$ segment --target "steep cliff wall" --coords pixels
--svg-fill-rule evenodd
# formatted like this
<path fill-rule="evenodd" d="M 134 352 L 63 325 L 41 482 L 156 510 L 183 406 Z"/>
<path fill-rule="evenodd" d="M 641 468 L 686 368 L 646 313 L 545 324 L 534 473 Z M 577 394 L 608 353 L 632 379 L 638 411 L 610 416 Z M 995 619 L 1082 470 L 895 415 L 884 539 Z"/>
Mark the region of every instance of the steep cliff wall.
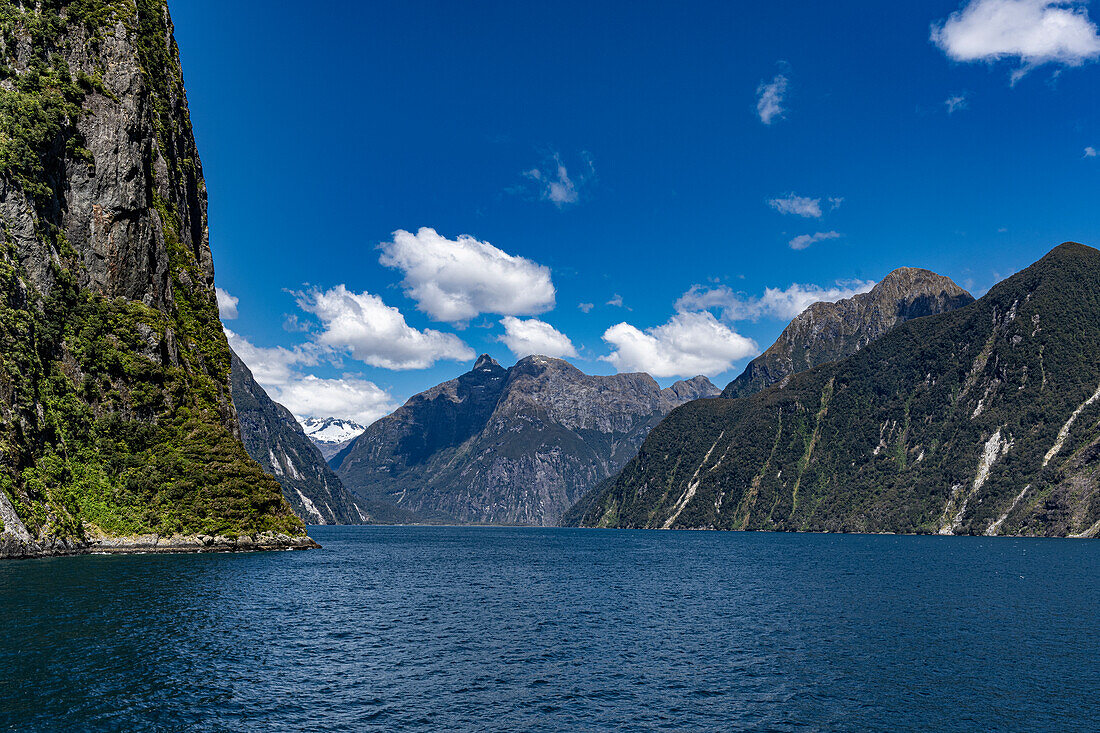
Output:
<path fill-rule="evenodd" d="M 165 0 L 79 0 L 36 3 L 0 0 L 0 345 L 0 514 L 5 522 L 1 541 L 7 553 L 73 551 L 103 536 L 196 534 L 232 536 L 271 533 L 301 536 L 303 526 L 283 500 L 278 484 L 248 457 L 240 441 L 230 393 L 228 345 L 219 324 L 207 227 L 206 190 L 192 132 L 177 49 Z"/>

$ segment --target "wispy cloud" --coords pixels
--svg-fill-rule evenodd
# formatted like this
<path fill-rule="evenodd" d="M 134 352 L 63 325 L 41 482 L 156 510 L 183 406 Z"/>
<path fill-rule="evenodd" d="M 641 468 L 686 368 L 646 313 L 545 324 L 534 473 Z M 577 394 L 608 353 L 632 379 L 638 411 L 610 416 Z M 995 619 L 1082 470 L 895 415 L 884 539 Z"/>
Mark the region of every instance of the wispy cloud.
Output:
<path fill-rule="evenodd" d="M 872 281 L 851 280 L 838 282 L 832 286 L 820 286 L 809 284 L 792 284 L 786 288 L 766 288 L 762 296 L 753 296 L 733 290 L 727 286 L 710 287 L 695 285 L 680 297 L 675 304 L 677 310 L 683 312 L 710 310 L 717 311 L 725 322 L 754 321 L 764 317 L 790 321 L 815 302 L 834 302 L 869 290 L 876 284 Z"/>
<path fill-rule="evenodd" d="M 590 313 L 595 306 L 595 304 L 590 302 L 582 302 L 577 305 L 579 310 L 586 314 Z"/>
<path fill-rule="evenodd" d="M 818 218 L 822 217 L 821 199 L 801 196 L 792 193 L 782 197 L 770 199 L 767 204 L 779 213 L 800 216 L 807 218 Z M 836 199 L 838 205 L 842 199 Z"/>
<path fill-rule="evenodd" d="M 1087 3 L 1076 0 L 971 0 L 967 5 L 941 22 L 932 24 L 930 39 L 951 59 L 961 62 L 993 62 L 1006 59 L 1019 61 L 1019 65 L 1010 75 L 1013 84 L 1034 68 L 1049 63 L 1065 66 L 1077 66 L 1100 57 L 1100 36 L 1095 25 L 1088 16 Z"/>
<path fill-rule="evenodd" d="M 789 245 L 792 250 L 804 250 L 816 242 L 840 238 L 842 235 L 834 231 L 827 232 L 819 232 L 812 234 L 805 234 L 797 236 L 790 240 Z"/>
<path fill-rule="evenodd" d="M 949 115 L 968 107 L 968 100 L 965 94 L 958 94 L 947 98 L 944 103 Z"/>
<path fill-rule="evenodd" d="M 554 153 L 545 165 L 524 171 L 522 175 L 534 183 L 540 198 L 550 202 L 560 209 L 580 201 L 582 189 L 595 177 L 595 167 L 590 155 L 585 150 L 580 153 L 581 165 L 581 172 L 571 176 L 559 153 Z"/>
<path fill-rule="evenodd" d="M 784 104 L 789 85 L 789 78 L 782 73 L 778 73 L 770 82 L 761 82 L 757 89 L 757 103 L 756 107 L 759 118 L 763 124 L 768 125 L 785 117 L 786 110 Z"/>
<path fill-rule="evenodd" d="M 1089 146 L 1084 149 L 1084 158 L 1090 158 L 1097 157 L 1097 151 L 1093 146 Z"/>

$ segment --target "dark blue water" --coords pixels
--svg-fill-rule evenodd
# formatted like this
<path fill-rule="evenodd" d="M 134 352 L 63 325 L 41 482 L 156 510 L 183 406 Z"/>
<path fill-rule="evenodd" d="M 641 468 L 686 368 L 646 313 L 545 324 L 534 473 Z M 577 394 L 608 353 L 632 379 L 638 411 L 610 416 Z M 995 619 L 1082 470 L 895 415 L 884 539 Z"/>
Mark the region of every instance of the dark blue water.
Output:
<path fill-rule="evenodd" d="M 323 551 L 229 555 L 90 557 L 0 562 L 0 728 L 32 730 L 647 730 L 813 729 L 1096 730 L 1100 724 L 1100 541 L 672 532 L 357 527 L 312 529 Z"/>

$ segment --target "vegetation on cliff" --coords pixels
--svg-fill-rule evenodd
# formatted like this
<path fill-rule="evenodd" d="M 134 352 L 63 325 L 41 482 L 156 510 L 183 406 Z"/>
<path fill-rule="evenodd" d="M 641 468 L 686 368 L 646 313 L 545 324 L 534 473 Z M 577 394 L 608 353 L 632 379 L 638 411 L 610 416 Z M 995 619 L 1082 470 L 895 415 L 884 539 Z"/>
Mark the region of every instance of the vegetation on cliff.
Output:
<path fill-rule="evenodd" d="M 192 134 L 170 20 L 164 0 L 0 2 L 0 417 L 0 502 L 9 502 L 32 541 L 81 541 L 89 530 L 108 534 L 193 533 L 232 535 L 264 531 L 299 533 L 303 527 L 283 500 L 277 483 L 249 458 L 238 438 L 229 387 L 229 349 L 219 323 L 207 237 L 205 190 Z"/>

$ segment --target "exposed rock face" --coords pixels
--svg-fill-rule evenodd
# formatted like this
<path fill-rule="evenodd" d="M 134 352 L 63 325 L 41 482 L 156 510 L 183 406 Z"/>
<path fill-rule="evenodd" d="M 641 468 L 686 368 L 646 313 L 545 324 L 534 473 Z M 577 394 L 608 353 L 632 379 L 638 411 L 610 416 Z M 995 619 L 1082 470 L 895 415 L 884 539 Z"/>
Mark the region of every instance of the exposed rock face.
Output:
<path fill-rule="evenodd" d="M 552 526 L 584 492 L 619 469 L 634 453 L 648 431 L 673 405 L 719 392 L 704 376 L 663 390 L 646 373 L 590 377 L 563 360 L 540 356 L 526 357 L 507 370 L 484 354 L 469 372 L 413 397 L 393 414 L 374 423 L 332 462 L 348 488 L 361 497 L 389 501 L 425 515 L 454 521 Z"/>
<path fill-rule="evenodd" d="M 695 401 L 676 409 L 650 434 L 638 455 L 584 512 L 584 524 L 618 527 L 751 529 L 1096 537 L 1100 527 L 1100 251 L 1067 242 L 1035 264 L 994 287 L 982 299 L 956 310 L 904 323 L 847 358 L 801 372 L 768 389 L 743 399 Z"/>
<path fill-rule="evenodd" d="M 192 132 L 171 23 L 164 0 L 34 3 L 0 0 L 0 267 L 0 512 L 4 547 L 31 553 L 60 545 L 85 546 L 96 536 L 162 535 L 302 535 L 303 527 L 283 499 L 279 487 L 243 450 L 230 394 L 228 346 L 218 319 L 207 227 L 206 190 Z"/>
<path fill-rule="evenodd" d="M 888 274 L 868 292 L 835 302 L 814 303 L 791 322 L 772 346 L 749 363 L 744 372 L 726 387 L 721 396 L 729 398 L 743 397 L 757 392 L 793 374 L 852 354 L 907 320 L 949 311 L 968 304 L 975 299 L 949 279 L 927 270 L 915 268 L 899 268 Z"/>
<path fill-rule="evenodd" d="M 369 515 L 357 506 L 353 496 L 348 492 L 289 410 L 272 400 L 254 379 L 251 372 L 235 353 L 231 353 L 231 374 L 233 398 L 243 442 L 250 456 L 278 481 L 285 497 L 298 517 L 309 524 L 357 524 L 369 521 Z"/>
<path fill-rule="evenodd" d="M 318 448 L 325 459 L 330 459 L 345 448 L 364 431 L 365 427 L 352 421 L 329 417 L 320 418 L 313 417 L 305 419 L 302 427 L 306 435 Z"/>

